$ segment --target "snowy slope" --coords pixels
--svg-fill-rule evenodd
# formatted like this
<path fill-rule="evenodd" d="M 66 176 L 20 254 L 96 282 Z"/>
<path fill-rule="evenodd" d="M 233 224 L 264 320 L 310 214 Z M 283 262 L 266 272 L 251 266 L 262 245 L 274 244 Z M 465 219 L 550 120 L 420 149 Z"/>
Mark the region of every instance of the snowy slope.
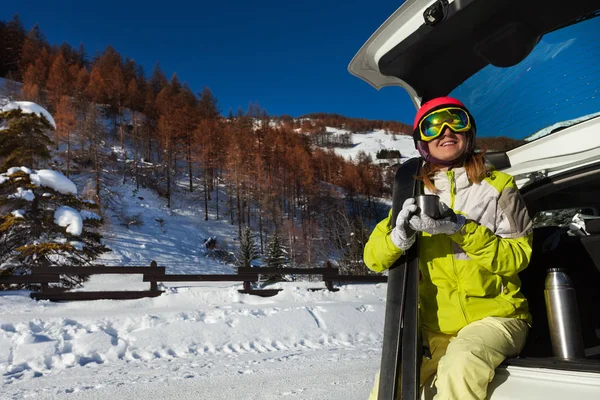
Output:
<path fill-rule="evenodd" d="M 209 221 L 204 221 L 203 209 L 199 201 L 194 202 L 182 195 L 174 197 L 171 211 L 166 206 L 166 200 L 158 196 L 154 191 L 141 188 L 136 192 L 134 183 L 129 181 L 125 184 L 113 186 L 113 208 L 105 211 L 106 224 L 101 229 L 105 243 L 112 251 L 101 256 L 101 262 L 107 265 L 148 265 L 153 259 L 160 265 L 168 266 L 167 271 L 172 274 L 223 273 L 233 273 L 233 267 L 219 262 L 207 256 L 206 250 L 203 246 L 204 240 L 216 236 L 219 247 L 234 251 L 236 247 L 237 225 L 232 225 L 226 220 L 215 221 L 215 214 L 210 215 Z M 122 224 L 122 215 L 138 218 L 142 224 L 126 226 Z M 201 194 L 195 194 L 196 198 Z"/>
<path fill-rule="evenodd" d="M 352 142 L 354 146 L 350 148 L 334 148 L 335 153 L 347 159 L 356 160 L 359 152 L 363 152 L 370 155 L 374 162 L 380 162 L 388 160 L 376 160 L 376 153 L 381 150 L 399 150 L 401 154 L 402 162 L 410 158 L 418 156 L 412 137 L 407 135 L 397 135 L 388 134 L 383 130 L 376 130 L 362 134 L 352 134 Z M 342 129 L 327 127 L 327 131 L 337 135 L 349 132 Z"/>

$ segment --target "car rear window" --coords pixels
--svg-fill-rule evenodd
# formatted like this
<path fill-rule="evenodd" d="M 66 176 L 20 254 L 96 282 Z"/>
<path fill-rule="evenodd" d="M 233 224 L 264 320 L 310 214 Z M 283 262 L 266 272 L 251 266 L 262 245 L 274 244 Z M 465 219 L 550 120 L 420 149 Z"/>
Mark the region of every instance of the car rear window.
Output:
<path fill-rule="evenodd" d="M 505 136 L 517 139 L 533 140 L 578 122 L 600 115 L 600 39 L 600 18 L 595 17 L 546 34 L 527 58 L 515 66 L 507 68 L 500 68 L 489 65 L 471 77 L 450 93 L 451 96 L 461 99 L 473 114 L 477 122 L 478 136 Z"/>

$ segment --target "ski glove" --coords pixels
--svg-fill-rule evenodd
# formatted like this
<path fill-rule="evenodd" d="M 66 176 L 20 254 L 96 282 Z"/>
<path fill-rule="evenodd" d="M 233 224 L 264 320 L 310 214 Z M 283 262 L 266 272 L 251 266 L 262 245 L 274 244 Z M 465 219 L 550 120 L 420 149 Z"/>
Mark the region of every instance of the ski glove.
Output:
<path fill-rule="evenodd" d="M 410 218 L 417 210 L 414 198 L 407 198 L 403 204 L 402 208 L 397 217 L 395 226 L 391 233 L 391 240 L 397 247 L 404 251 L 408 250 L 412 246 L 415 241 L 415 230 L 410 228 L 408 222 Z"/>
<path fill-rule="evenodd" d="M 434 219 L 425 214 L 415 215 L 410 218 L 409 222 L 409 226 L 416 231 L 421 231 L 433 235 L 442 234 L 451 235 L 459 231 L 466 224 L 466 218 L 462 215 L 457 214 L 443 202 L 440 202 L 440 218 Z"/>

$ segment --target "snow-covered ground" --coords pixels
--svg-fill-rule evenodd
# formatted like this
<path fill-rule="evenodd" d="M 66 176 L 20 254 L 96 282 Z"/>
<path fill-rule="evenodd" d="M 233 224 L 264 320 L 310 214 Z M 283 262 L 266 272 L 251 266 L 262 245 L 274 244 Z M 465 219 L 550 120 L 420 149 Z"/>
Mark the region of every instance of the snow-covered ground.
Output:
<path fill-rule="evenodd" d="M 324 287 L 323 282 L 280 283 L 284 290 L 274 297 L 264 298 L 237 293 L 240 283 L 169 283 L 161 297 L 136 300 L 56 303 L 30 300 L 26 291 L 0 293 L 0 349 L 1 399 L 139 399 L 143 398 L 164 399 L 366 399 L 379 365 L 385 303 L 386 284 L 342 285 L 339 292 L 311 291 L 306 289 Z M 141 276 L 94 276 L 86 288 L 141 289 L 149 284 L 141 282 Z"/>
<path fill-rule="evenodd" d="M 334 148 L 335 153 L 347 159 L 351 158 L 356 161 L 358 153 L 361 151 L 371 156 L 374 162 L 380 162 L 388 160 L 376 160 L 376 153 L 381 150 L 397 150 L 401 152 L 402 162 L 410 158 L 419 156 L 418 152 L 415 148 L 414 142 L 412 136 L 396 134 L 395 135 L 387 133 L 381 129 L 366 133 L 356 134 L 351 134 L 353 146 L 350 148 Z M 327 131 L 337 135 L 349 132 L 342 129 L 327 127 Z"/>

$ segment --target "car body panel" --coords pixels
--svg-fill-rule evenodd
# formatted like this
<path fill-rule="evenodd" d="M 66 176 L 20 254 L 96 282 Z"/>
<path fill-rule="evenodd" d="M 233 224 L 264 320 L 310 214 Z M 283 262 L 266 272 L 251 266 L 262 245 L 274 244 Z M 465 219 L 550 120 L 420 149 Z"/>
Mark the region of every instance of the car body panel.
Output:
<path fill-rule="evenodd" d="M 597 400 L 600 392 L 600 381 L 598 373 L 561 370 L 510 366 L 505 368 L 498 368 L 494 378 L 488 389 L 488 400 L 563 400 L 576 396 L 577 400 Z M 420 400 L 432 400 L 436 392 L 430 381 L 425 385 Z"/>
<path fill-rule="evenodd" d="M 533 141 L 507 152 L 511 167 L 502 170 L 514 176 L 520 188 L 539 179 L 589 165 L 600 160 L 600 118 L 597 117 L 566 128 Z"/>

